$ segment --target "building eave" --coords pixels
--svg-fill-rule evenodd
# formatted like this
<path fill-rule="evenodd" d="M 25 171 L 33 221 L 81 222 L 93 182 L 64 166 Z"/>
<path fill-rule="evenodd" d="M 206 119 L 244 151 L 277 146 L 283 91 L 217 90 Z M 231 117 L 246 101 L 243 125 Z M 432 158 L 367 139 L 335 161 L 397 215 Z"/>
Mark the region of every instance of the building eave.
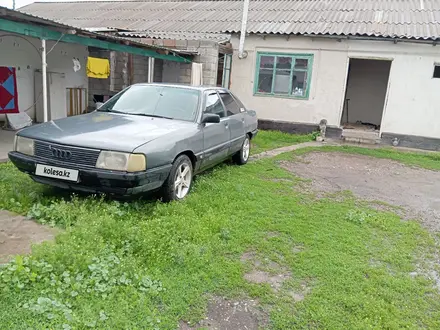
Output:
<path fill-rule="evenodd" d="M 19 12 L 2 7 L 0 7 L 0 31 L 4 31 L 37 38 L 42 39 L 59 41 L 68 43 L 72 43 L 109 50 L 123 52 L 165 60 L 187 63 L 191 63 L 190 55 L 181 53 L 178 51 L 164 48 L 160 48 L 136 42 L 121 37 L 117 37 L 105 34 L 101 34 L 77 28 Z"/>

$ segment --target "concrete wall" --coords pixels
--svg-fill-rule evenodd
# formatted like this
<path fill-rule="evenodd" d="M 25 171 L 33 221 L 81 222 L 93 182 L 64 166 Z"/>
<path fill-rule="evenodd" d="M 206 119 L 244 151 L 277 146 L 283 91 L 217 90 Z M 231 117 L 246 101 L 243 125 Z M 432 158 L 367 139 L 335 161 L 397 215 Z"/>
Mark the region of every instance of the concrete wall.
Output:
<path fill-rule="evenodd" d="M 41 42 L 38 38 L 22 37 L 0 31 L 0 66 L 11 66 L 16 68 L 17 76 L 18 102 L 20 111 L 26 111 L 31 118 L 35 118 L 35 108 L 34 75 L 36 70 L 41 70 L 41 58 L 38 51 L 41 46 Z M 65 88 L 88 88 L 88 80 L 86 74 L 86 65 L 88 53 L 87 47 L 85 46 L 60 42 L 52 49 L 56 42 L 48 41 L 46 45 L 47 49 L 52 51 L 47 55 L 47 70 L 51 72 L 62 73 L 65 75 Z M 75 73 L 73 69 L 74 65 L 73 58 L 77 58 L 81 65 L 81 69 Z M 4 114 L 0 119 L 4 121 Z"/>
<path fill-rule="evenodd" d="M 209 86 L 216 86 L 217 82 L 218 58 L 219 51 L 219 47 L 218 43 L 210 41 L 200 41 L 199 46 L 197 41 L 188 41 L 188 50 L 192 50 L 192 46 L 199 51 L 199 55 L 194 58 L 194 61 L 203 64 L 203 84 Z"/>
<path fill-rule="evenodd" d="M 176 62 L 164 62 L 163 65 L 162 77 L 161 82 L 168 83 L 179 83 L 179 79 L 180 63 Z"/>
<path fill-rule="evenodd" d="M 392 64 L 390 75 L 391 80 L 389 86 L 388 98 L 382 123 L 382 132 L 431 137 L 440 138 L 440 120 L 439 116 L 440 92 L 440 79 L 433 79 L 434 62 L 440 62 L 440 48 L 429 46 L 423 46 L 413 53 L 402 55 L 395 59 Z"/>
<path fill-rule="evenodd" d="M 159 46 L 167 47 L 178 50 L 193 51 L 199 53 L 194 58 L 194 62 L 201 63 L 203 64 L 203 85 L 216 86 L 217 78 L 218 57 L 219 49 L 219 44 L 214 41 L 183 40 L 159 39 L 153 39 L 141 38 L 142 42 L 148 44 Z M 182 64 L 180 65 L 164 61 L 164 74 L 162 77 L 162 82 L 179 83 L 190 83 L 191 74 L 186 71 L 192 67 L 188 64 Z M 179 78 L 180 73 L 183 77 Z M 172 70 L 178 70 L 181 72 L 174 71 Z"/>
<path fill-rule="evenodd" d="M 342 117 L 342 122 L 347 123 L 347 106 L 348 108 L 348 123 L 354 123 L 360 121 L 377 125 L 381 124 L 385 101 L 391 62 L 389 61 L 371 60 L 351 59 L 346 92 L 346 97 L 349 101 L 345 103 L 344 111 Z"/>
<path fill-rule="evenodd" d="M 168 83 L 172 83 L 191 84 L 191 63 L 183 63 L 167 61 L 163 61 L 162 77 L 161 82 Z"/>
<path fill-rule="evenodd" d="M 248 36 L 245 42 L 245 49 L 248 53 L 248 57 L 242 60 L 238 59 L 238 37 L 233 37 L 232 42 L 234 51 L 231 74 L 231 89 L 242 101 L 248 108 L 256 110 L 260 119 L 266 119 L 307 123 L 318 123 L 321 119 L 326 118 L 331 126 L 339 124 L 340 111 L 344 96 L 343 92 L 346 73 L 347 55 L 335 51 L 337 46 L 336 41 L 312 41 L 306 38 L 293 38 L 287 41 L 285 37 L 269 37 L 265 39 L 255 36 Z M 256 65 L 256 51 L 314 54 L 311 82 L 311 88 L 308 100 L 303 100 L 287 98 L 277 98 L 262 96 L 253 96 L 254 81 Z"/>
<path fill-rule="evenodd" d="M 137 55 L 131 55 L 131 63 L 130 82 L 131 84 L 140 83 L 144 83 L 148 82 L 148 57 Z"/>
<path fill-rule="evenodd" d="M 317 123 L 325 117 L 330 125 L 340 125 L 343 107 L 349 58 L 359 58 L 392 60 L 388 92 L 381 128 L 381 132 L 388 132 L 440 138 L 440 124 L 438 106 L 440 102 L 440 79 L 432 79 L 434 62 L 440 62 L 440 48 L 418 43 L 394 43 L 386 41 L 360 41 L 302 37 L 268 36 L 264 39 L 259 36 L 250 35 L 245 42 L 245 49 L 248 53 L 248 57 L 242 60 L 238 59 L 238 36 L 234 36 L 232 40 L 234 51 L 231 78 L 231 88 L 248 108 L 256 110 L 260 118 L 305 123 Z M 257 51 L 313 54 L 314 58 L 310 94 L 308 100 L 254 96 L 253 91 Z"/>

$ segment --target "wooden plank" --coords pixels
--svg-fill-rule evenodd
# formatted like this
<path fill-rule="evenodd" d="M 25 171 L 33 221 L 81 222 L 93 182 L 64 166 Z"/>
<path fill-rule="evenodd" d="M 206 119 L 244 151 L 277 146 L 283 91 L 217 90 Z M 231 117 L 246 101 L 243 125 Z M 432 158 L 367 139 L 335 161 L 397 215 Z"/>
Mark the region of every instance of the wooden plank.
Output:
<path fill-rule="evenodd" d="M 80 107 L 80 111 L 79 115 L 80 114 L 83 112 L 82 103 L 82 90 L 80 87 L 79 92 L 79 101 L 80 105 L 79 109 Z"/>
<path fill-rule="evenodd" d="M 70 95 L 69 99 L 70 103 L 69 101 L 70 106 L 69 111 L 69 116 L 72 116 L 73 110 L 73 91 L 70 87 L 69 92 L 69 97 Z"/>

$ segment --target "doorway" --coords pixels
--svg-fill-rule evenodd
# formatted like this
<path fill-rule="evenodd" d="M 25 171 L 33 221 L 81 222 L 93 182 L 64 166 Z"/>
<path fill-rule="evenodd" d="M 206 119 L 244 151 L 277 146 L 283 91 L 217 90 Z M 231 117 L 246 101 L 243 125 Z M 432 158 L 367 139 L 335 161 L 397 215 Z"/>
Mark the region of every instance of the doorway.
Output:
<path fill-rule="evenodd" d="M 350 58 L 349 64 L 346 89 L 341 124 L 345 130 L 356 130 L 377 133 L 379 136 L 380 129 L 386 98 L 391 64 L 392 60 L 383 60 L 361 59 Z"/>
<path fill-rule="evenodd" d="M 232 66 L 232 54 L 227 54 L 219 53 L 218 61 L 217 74 L 217 80 L 216 85 L 219 87 L 230 88 L 231 64 Z"/>
<path fill-rule="evenodd" d="M 66 90 L 65 73 L 47 72 L 47 100 L 48 120 L 54 120 L 66 117 L 67 116 L 66 101 Z M 37 70 L 34 76 L 34 89 L 36 116 L 36 122 L 40 123 L 44 121 L 43 101 L 42 92 L 43 89 L 42 84 L 42 73 Z"/>

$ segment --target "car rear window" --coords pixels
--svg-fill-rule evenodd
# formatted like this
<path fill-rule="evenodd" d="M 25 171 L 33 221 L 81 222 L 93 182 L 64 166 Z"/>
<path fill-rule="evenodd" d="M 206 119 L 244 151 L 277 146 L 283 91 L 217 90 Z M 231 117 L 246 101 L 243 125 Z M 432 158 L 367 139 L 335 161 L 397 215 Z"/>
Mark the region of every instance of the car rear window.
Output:
<path fill-rule="evenodd" d="M 158 116 L 187 121 L 194 121 L 197 113 L 200 95 L 200 91 L 187 88 L 174 87 L 168 86 L 146 85 L 133 85 L 116 95 L 103 105 L 99 110 L 102 111 L 109 111 L 120 112 L 133 115 Z"/>

